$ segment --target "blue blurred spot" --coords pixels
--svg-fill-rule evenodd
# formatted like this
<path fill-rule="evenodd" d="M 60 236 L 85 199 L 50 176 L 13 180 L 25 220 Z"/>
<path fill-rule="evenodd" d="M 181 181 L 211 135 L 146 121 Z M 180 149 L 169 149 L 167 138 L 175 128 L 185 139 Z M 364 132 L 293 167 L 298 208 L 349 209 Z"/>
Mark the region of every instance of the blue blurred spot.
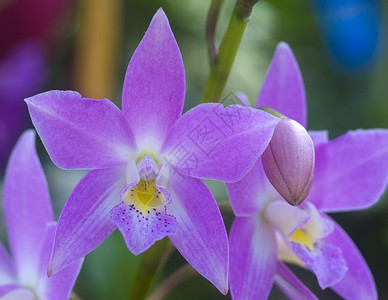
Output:
<path fill-rule="evenodd" d="M 331 54 L 335 62 L 342 68 L 355 70 L 362 70 L 371 66 L 376 55 L 380 41 L 381 33 L 381 8 L 378 0 L 314 0 L 314 4 L 318 15 L 323 36 Z"/>

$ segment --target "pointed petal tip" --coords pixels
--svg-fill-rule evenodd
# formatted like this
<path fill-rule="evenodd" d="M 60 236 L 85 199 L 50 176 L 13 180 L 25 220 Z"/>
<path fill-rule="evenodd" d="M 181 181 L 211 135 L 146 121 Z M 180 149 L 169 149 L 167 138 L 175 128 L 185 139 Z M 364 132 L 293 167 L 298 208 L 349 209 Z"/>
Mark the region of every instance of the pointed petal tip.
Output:
<path fill-rule="evenodd" d="M 290 46 L 284 42 L 280 42 L 276 48 L 266 75 L 257 101 L 256 106 L 264 106 L 269 107 L 290 118 L 295 120 L 305 127 L 307 122 L 306 98 L 302 74 L 298 65 L 297 60 Z"/>
<path fill-rule="evenodd" d="M 13 153 L 18 151 L 19 147 L 24 147 L 20 145 L 29 144 L 28 147 L 31 149 L 35 149 L 35 143 L 36 135 L 34 130 L 32 129 L 27 129 L 22 133 L 20 137 L 16 143 L 12 152 Z M 11 159 L 10 157 L 8 164 L 10 164 Z M 11 154 L 11 156 L 15 155 L 16 154 Z"/>
<path fill-rule="evenodd" d="M 72 263 L 67 263 L 60 260 L 56 254 L 55 248 L 54 247 L 47 269 L 47 276 L 49 277 L 53 276 L 65 268 Z M 55 246 L 55 239 L 54 242 L 53 246 Z"/>
<path fill-rule="evenodd" d="M 221 276 L 216 281 L 212 282 L 217 289 L 224 295 L 227 295 L 229 291 L 229 262 L 228 265 L 226 269 L 226 272 L 221 272 L 223 273 L 219 275 Z"/>
<path fill-rule="evenodd" d="M 150 26 L 156 22 L 162 24 L 162 23 L 166 23 L 169 24 L 169 22 L 167 16 L 161 6 L 154 15 L 151 21 Z"/>
<path fill-rule="evenodd" d="M 277 46 L 276 48 L 276 52 L 281 51 L 285 51 L 292 52 L 292 51 L 288 43 L 283 41 L 280 41 Z"/>
<path fill-rule="evenodd" d="M 44 100 L 43 96 L 46 96 L 51 94 L 55 95 L 55 96 L 60 94 L 64 95 L 68 95 L 72 94 L 77 97 L 82 98 L 81 94 L 75 91 L 69 90 L 49 90 L 51 91 L 47 91 L 39 93 L 30 97 L 25 98 L 24 101 L 28 104 L 32 103 L 39 100 L 40 99 Z"/>
<path fill-rule="evenodd" d="M 62 270 L 69 265 L 67 262 L 67 264 L 60 260 L 58 260 L 58 255 L 56 255 L 56 252 L 54 247 L 52 254 L 50 260 L 48 264 L 47 271 L 47 276 L 50 277 L 56 274 Z M 53 245 L 54 246 L 55 246 L 55 241 Z"/>
<path fill-rule="evenodd" d="M 229 290 L 228 283 L 226 282 L 227 283 L 223 283 L 222 286 L 219 287 L 219 291 L 224 295 L 226 296 L 227 295 Z"/>
<path fill-rule="evenodd" d="M 58 272 L 53 265 L 52 261 L 50 261 L 48 267 L 47 272 L 47 276 L 50 277 L 54 275 Z"/>
<path fill-rule="evenodd" d="M 32 143 L 33 148 L 35 144 L 36 134 L 34 129 L 27 129 L 21 134 L 20 141 L 27 142 L 27 141 Z"/>
<path fill-rule="evenodd" d="M 281 59 L 286 59 L 296 65 L 298 69 L 299 71 L 299 69 L 296 58 L 289 44 L 285 42 L 281 41 L 277 46 L 275 50 L 274 57 L 278 58 L 279 56 L 283 58 Z"/>
<path fill-rule="evenodd" d="M 160 7 L 157 11 L 154 16 L 154 18 L 157 16 L 165 16 L 166 18 L 166 15 L 162 7 Z"/>
<path fill-rule="evenodd" d="M 31 98 L 33 97 L 27 97 L 29 98 L 24 98 L 24 103 L 25 101 L 27 105 L 31 102 Z"/>

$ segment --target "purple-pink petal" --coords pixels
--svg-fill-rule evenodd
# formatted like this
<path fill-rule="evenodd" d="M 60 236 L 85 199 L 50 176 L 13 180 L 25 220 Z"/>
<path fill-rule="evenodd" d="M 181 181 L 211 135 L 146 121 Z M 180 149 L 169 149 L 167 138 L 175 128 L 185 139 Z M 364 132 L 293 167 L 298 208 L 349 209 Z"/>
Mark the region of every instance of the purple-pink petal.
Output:
<path fill-rule="evenodd" d="M 21 287 L 17 284 L 11 283 L 7 283 L 5 284 L 1 284 L 0 287 L 0 297 L 2 297 L 7 294 L 16 289 L 20 288 Z M 4 298 L 0 298 L 2 299 Z"/>
<path fill-rule="evenodd" d="M 40 265 L 39 273 L 37 279 L 38 280 L 35 289 L 41 299 L 52 300 L 68 300 L 76 279 L 81 267 L 83 259 L 79 259 L 72 264 L 51 277 L 47 277 L 47 267 L 50 259 L 54 238 L 56 222 L 52 222 L 47 224 L 44 240 L 39 259 Z"/>
<path fill-rule="evenodd" d="M 242 178 L 251 168 L 268 145 L 275 127 L 279 119 L 263 111 L 238 105 L 231 105 L 226 108 L 221 104 L 209 103 L 198 105 L 183 115 L 174 125 L 162 149 L 162 154 L 166 163 L 172 164 L 177 171 L 187 176 L 212 179 L 229 182 L 234 182 Z"/>
<path fill-rule="evenodd" d="M 29 288 L 24 287 L 12 284 L 8 285 L 2 286 L 0 288 L 0 294 L 1 300 L 17 300 L 21 299 L 26 300 L 36 300 L 35 296 L 32 290 Z"/>
<path fill-rule="evenodd" d="M 285 264 L 280 261 L 278 261 L 276 273 L 275 280 L 276 285 L 286 294 L 289 299 L 294 300 L 298 300 L 302 299 L 309 300 L 313 300 L 318 299 L 295 275 Z"/>
<path fill-rule="evenodd" d="M 124 173 L 125 175 L 125 166 L 99 170 L 92 170 L 82 179 L 73 191 L 65 205 L 59 218 L 58 222 L 53 251 L 48 270 L 48 275 L 53 275 L 70 264 L 86 255 L 94 249 L 108 237 L 117 227 L 110 221 L 110 211 L 121 201 L 120 196 L 121 189 L 125 186 Z"/>
<path fill-rule="evenodd" d="M 331 286 L 339 282 L 343 277 L 348 269 L 347 264 L 343 257 L 343 250 L 337 246 L 335 241 L 333 244 L 325 241 L 318 241 L 314 243 L 314 249 L 310 249 L 306 246 L 294 242 L 290 242 L 292 250 L 295 254 L 317 277 L 319 285 L 323 289 Z"/>
<path fill-rule="evenodd" d="M 243 92 L 239 91 L 233 93 L 236 98 L 236 100 L 239 102 L 235 104 L 241 104 L 239 105 L 250 107 L 250 102 L 248 98 Z"/>
<path fill-rule="evenodd" d="M 34 125 L 53 162 L 61 168 L 70 169 L 89 169 L 110 167 L 124 163 L 128 160 L 134 148 L 134 141 L 128 125 L 122 113 L 113 103 L 106 99 L 96 100 L 83 98 L 77 92 L 69 91 L 49 91 L 32 97 L 25 100 L 28 105 L 31 118 Z"/>
<path fill-rule="evenodd" d="M 307 116 L 305 94 L 304 86 L 302 76 L 296 60 L 289 46 L 284 42 L 280 42 L 276 49 L 262 86 L 258 99 L 257 106 L 265 106 L 275 110 L 289 118 L 295 120 L 306 128 L 306 122 Z"/>
<path fill-rule="evenodd" d="M 171 241 L 186 260 L 204 277 L 212 283 L 225 295 L 228 290 L 228 265 L 229 259 L 227 235 L 220 211 L 214 198 L 210 191 L 203 181 L 194 178 L 176 175 L 170 172 L 169 183 L 172 190 L 172 202 L 167 208 L 169 213 L 175 217 L 178 223 L 175 234 L 170 236 Z"/>
<path fill-rule="evenodd" d="M 326 242 L 335 244 L 338 247 L 342 249 L 344 259 L 346 260 L 348 266 L 348 270 L 342 280 L 333 286 L 330 287 L 341 296 L 346 299 L 362 300 L 365 299 L 378 299 L 376 288 L 372 274 L 367 264 L 354 243 L 351 239 L 339 225 L 335 223 L 335 227 L 333 233 L 328 236 L 325 240 Z"/>
<path fill-rule="evenodd" d="M 237 217 L 234 222 L 230 234 L 230 285 L 232 298 L 235 300 L 245 300 L 266 299 L 268 296 L 272 287 L 277 265 L 277 248 L 274 229 L 271 224 L 264 221 L 256 215 L 248 217 Z"/>
<path fill-rule="evenodd" d="M 15 269 L 17 276 L 21 282 L 30 282 L 36 278 L 38 267 L 38 263 L 37 259 L 42 243 L 42 237 L 45 233 L 46 223 L 52 221 L 53 217 L 47 183 L 35 149 L 35 132 L 32 130 L 28 130 L 20 137 L 18 142 L 12 152 L 7 167 L 4 188 L 4 193 L 5 215 L 11 252 L 14 260 Z"/>
<path fill-rule="evenodd" d="M 388 130 L 359 130 L 349 132 L 342 136 L 327 143 L 321 145 L 316 148 L 316 169 L 314 181 L 310 194 L 308 198 L 319 210 L 328 212 L 335 211 L 343 211 L 367 208 L 377 202 L 385 190 L 388 179 Z"/>
<path fill-rule="evenodd" d="M 226 183 L 226 187 L 233 211 L 236 216 L 247 216 L 255 213 L 262 209 L 269 200 L 270 199 L 269 192 L 277 193 L 276 192 L 269 183 L 262 166 L 261 158 L 259 158 L 249 172 L 240 180 L 234 183 Z"/>
<path fill-rule="evenodd" d="M 172 125 L 181 116 L 183 107 L 185 94 L 185 78 L 183 62 L 179 49 L 166 16 L 162 9 L 159 9 L 154 16 L 148 29 L 144 37 L 138 46 L 130 61 L 125 78 L 122 99 L 122 103 L 123 111 L 130 125 L 140 149 L 151 146 L 159 149 Z"/>
<path fill-rule="evenodd" d="M 167 213 L 165 205 L 159 208 L 150 208 L 150 210 L 144 213 L 140 211 L 132 204 L 121 202 L 111 210 L 111 220 L 118 228 L 122 234 L 129 250 L 135 255 L 137 255 L 145 251 L 157 241 L 165 237 L 175 233 L 175 229 L 177 225 L 175 217 Z"/>
<path fill-rule="evenodd" d="M 15 282 L 15 274 L 14 270 L 13 263 L 6 250 L 2 243 L 0 241 L 0 286 L 3 285 Z"/>
<path fill-rule="evenodd" d="M 319 131 L 308 131 L 308 132 L 310 136 L 313 141 L 315 147 L 317 147 L 321 144 L 323 144 L 329 141 L 328 132 L 329 131 L 323 130 Z"/>

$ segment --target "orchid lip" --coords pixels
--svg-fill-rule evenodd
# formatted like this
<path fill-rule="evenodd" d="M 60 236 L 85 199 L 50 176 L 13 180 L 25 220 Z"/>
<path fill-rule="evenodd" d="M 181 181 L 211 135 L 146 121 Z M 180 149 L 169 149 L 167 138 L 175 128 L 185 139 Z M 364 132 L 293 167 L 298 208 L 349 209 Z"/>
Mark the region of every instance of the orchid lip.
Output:
<path fill-rule="evenodd" d="M 177 223 L 176 218 L 167 212 L 167 207 L 171 202 L 171 195 L 168 190 L 159 185 L 159 179 L 165 171 L 160 172 L 158 165 L 151 156 L 146 155 L 137 162 L 133 159 L 127 164 L 126 184 L 120 194 L 122 201 L 111 210 L 111 220 L 119 229 L 123 235 L 128 247 L 133 254 L 137 255 L 145 251 L 156 241 L 175 233 Z"/>
<path fill-rule="evenodd" d="M 146 155 L 137 162 L 136 167 L 139 175 L 138 180 L 130 182 L 121 190 L 121 199 L 131 207 L 135 208 L 141 212 L 144 213 L 148 212 L 154 208 L 158 208 L 168 203 L 162 189 L 161 191 L 155 182 L 159 174 L 159 167 L 152 156 Z"/>

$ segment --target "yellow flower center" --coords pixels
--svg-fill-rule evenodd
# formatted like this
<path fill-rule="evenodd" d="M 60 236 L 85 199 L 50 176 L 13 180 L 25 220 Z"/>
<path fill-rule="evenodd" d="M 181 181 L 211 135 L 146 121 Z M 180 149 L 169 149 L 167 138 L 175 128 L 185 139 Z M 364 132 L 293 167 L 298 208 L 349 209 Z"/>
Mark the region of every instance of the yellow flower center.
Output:
<path fill-rule="evenodd" d="M 307 247 L 312 250 L 314 247 L 313 242 L 306 234 L 302 229 L 298 228 L 289 238 L 289 240 L 303 245 Z"/>
<path fill-rule="evenodd" d="M 138 210 L 144 213 L 152 209 L 160 206 L 165 203 L 165 199 L 163 195 L 159 190 L 156 185 L 155 180 L 149 181 L 141 180 L 138 184 L 127 191 L 125 195 L 125 199 L 129 204 L 133 204 Z"/>

